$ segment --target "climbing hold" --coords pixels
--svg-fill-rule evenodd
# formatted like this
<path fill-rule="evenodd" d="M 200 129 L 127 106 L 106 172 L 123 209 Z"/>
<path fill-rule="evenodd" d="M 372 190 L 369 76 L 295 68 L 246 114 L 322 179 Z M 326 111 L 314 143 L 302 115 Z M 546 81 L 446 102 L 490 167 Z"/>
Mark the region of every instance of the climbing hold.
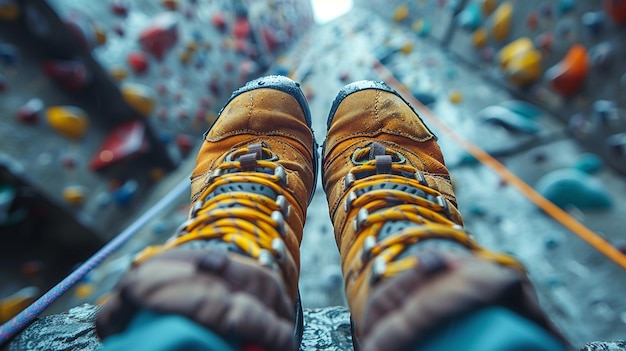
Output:
<path fill-rule="evenodd" d="M 534 11 L 527 16 L 526 21 L 526 25 L 529 29 L 529 30 L 533 31 L 537 29 L 539 22 L 539 16 L 536 11 L 535 13 Z"/>
<path fill-rule="evenodd" d="M 595 100 L 592 106 L 592 112 L 593 122 L 604 127 L 609 127 L 619 122 L 620 118 L 617 106 L 614 101 L 606 100 Z"/>
<path fill-rule="evenodd" d="M 602 42 L 592 47 L 589 51 L 589 55 L 591 62 L 591 66 L 596 69 L 607 71 L 612 65 L 614 61 L 616 54 L 616 50 L 613 45 L 609 42 Z"/>
<path fill-rule="evenodd" d="M 122 17 L 126 17 L 128 13 L 128 1 L 126 0 L 113 0 L 111 4 L 111 10 L 114 14 Z"/>
<path fill-rule="evenodd" d="M 513 10 L 513 5 L 509 2 L 504 2 L 497 8 L 493 15 L 493 20 L 491 28 L 491 33 L 493 38 L 499 42 L 504 42 L 510 33 Z"/>
<path fill-rule="evenodd" d="M 46 118 L 49 125 L 57 132 L 66 137 L 72 139 L 81 139 L 86 132 L 88 125 L 88 121 L 86 113 L 80 108 L 73 106 L 55 106 L 47 108 L 46 112 Z"/>
<path fill-rule="evenodd" d="M 535 40 L 535 45 L 540 49 L 542 53 L 546 54 L 546 55 L 550 53 L 554 42 L 554 38 L 552 34 L 550 32 L 546 32 L 539 35 Z"/>
<path fill-rule="evenodd" d="M 603 168 L 603 162 L 600 157 L 594 154 L 590 153 L 585 153 L 580 155 L 573 166 L 573 168 L 588 174 L 593 174 L 597 172 Z"/>
<path fill-rule="evenodd" d="M 513 112 L 525 118 L 533 120 L 537 118 L 542 115 L 542 111 L 536 106 L 524 101 L 520 100 L 507 100 L 502 102 L 497 105 L 504 107 Z"/>
<path fill-rule="evenodd" d="M 14 185 L 6 184 L 0 184 L 0 225 L 5 226 L 13 225 L 22 221 L 26 218 L 29 212 L 27 208 L 15 204 L 15 201 L 19 193 Z"/>
<path fill-rule="evenodd" d="M 86 188 L 82 186 L 72 185 L 64 188 L 62 194 L 65 201 L 72 205 L 77 206 L 83 204 L 86 198 Z"/>
<path fill-rule="evenodd" d="M 28 124 L 37 124 L 42 117 L 45 106 L 42 100 L 37 98 L 32 98 L 22 106 L 16 111 L 16 117 L 20 122 Z"/>
<path fill-rule="evenodd" d="M 480 0 L 481 7 L 482 13 L 485 17 L 489 15 L 495 10 L 497 6 L 498 0 Z"/>
<path fill-rule="evenodd" d="M 473 45 L 476 49 L 480 49 L 486 46 L 487 45 L 488 37 L 487 31 L 484 28 L 480 27 L 473 32 L 472 37 L 472 41 Z"/>
<path fill-rule="evenodd" d="M 185 157 L 189 154 L 193 147 L 193 140 L 191 136 L 184 134 L 180 134 L 176 136 L 176 144 L 181 152 L 182 156 Z"/>
<path fill-rule="evenodd" d="M 575 0 L 559 0 L 558 7 L 561 14 L 565 14 L 571 12 L 575 6 Z"/>
<path fill-rule="evenodd" d="M 0 43 L 0 63 L 6 66 L 16 66 L 19 62 L 19 55 L 16 47 L 10 44 Z"/>
<path fill-rule="evenodd" d="M 251 33 L 251 29 L 250 24 L 247 18 L 243 17 L 240 17 L 235 20 L 235 23 L 233 27 L 233 36 L 238 39 L 243 39 L 247 38 L 250 34 Z"/>
<path fill-rule="evenodd" d="M 131 52 L 127 57 L 127 61 L 129 65 L 135 73 L 140 75 L 145 73 L 148 69 L 149 65 L 148 58 L 144 53 L 140 52 Z"/>
<path fill-rule="evenodd" d="M 66 169 L 75 169 L 77 164 L 78 164 L 78 157 L 76 154 L 68 153 L 62 156 L 61 157 L 61 162 L 62 166 Z"/>
<path fill-rule="evenodd" d="M 41 294 L 40 289 L 34 286 L 30 286 L 21 289 L 6 297 L 0 298 L 0 323 L 5 323 L 21 312 L 36 300 Z"/>
<path fill-rule="evenodd" d="M 139 39 L 142 49 L 148 52 L 160 60 L 164 57 L 165 53 L 171 49 L 175 45 L 178 40 L 178 20 L 172 13 L 164 13 L 155 17 L 155 18 L 140 34 Z"/>
<path fill-rule="evenodd" d="M 571 96 L 579 90 L 586 79 L 589 67 L 589 58 L 585 47 L 579 44 L 575 44 L 570 49 L 562 61 L 561 61 L 546 71 L 546 76 L 549 86 L 556 92 L 565 97 Z"/>
<path fill-rule="evenodd" d="M 604 0 L 603 5 L 604 3 L 604 9 L 608 16 L 614 21 L 620 24 L 626 24 L 626 0 Z"/>
<path fill-rule="evenodd" d="M 179 4 L 177 0 L 162 0 L 161 2 L 164 7 L 171 11 L 177 11 Z"/>
<path fill-rule="evenodd" d="M 72 92 L 78 92 L 83 90 L 91 81 L 91 76 L 86 66 L 83 62 L 76 60 L 71 60 L 67 61 L 47 61 L 42 64 L 42 69 L 45 74 L 65 89 Z"/>
<path fill-rule="evenodd" d="M 105 29 L 98 25 L 94 25 L 94 32 L 96 44 L 99 46 L 106 44 L 107 40 L 107 35 Z"/>
<path fill-rule="evenodd" d="M 65 24 L 69 30 L 71 34 L 82 47 L 89 49 L 93 48 L 97 45 L 95 27 L 93 21 L 84 14 L 80 12 L 73 12 L 64 18 Z"/>
<path fill-rule="evenodd" d="M 540 10 L 541 17 L 548 19 L 552 18 L 553 14 L 553 12 L 552 8 L 550 4 L 546 4 L 542 6 Z"/>
<path fill-rule="evenodd" d="M 221 12 L 217 12 L 212 16 L 211 21 L 212 23 L 218 30 L 223 31 L 226 29 L 226 22 L 224 16 Z"/>
<path fill-rule="evenodd" d="M 423 104 L 423 105 L 428 106 L 436 102 L 436 96 L 430 93 L 426 92 L 419 92 L 415 91 L 411 93 L 417 100 Z"/>
<path fill-rule="evenodd" d="M 112 198 L 111 194 L 105 191 L 98 193 L 95 198 L 95 202 L 99 208 L 103 208 L 109 206 L 112 202 Z"/>
<path fill-rule="evenodd" d="M 87 298 L 92 295 L 95 291 L 96 289 L 94 284 L 92 283 L 81 283 L 76 287 L 74 295 L 79 299 L 83 299 Z"/>
<path fill-rule="evenodd" d="M 429 35 L 431 31 L 432 27 L 430 21 L 424 19 L 421 19 L 414 21 L 412 27 L 414 31 L 417 35 L 421 37 L 425 37 Z"/>
<path fill-rule="evenodd" d="M 412 52 L 414 48 L 414 46 L 412 42 L 408 42 L 406 43 L 400 47 L 400 52 L 401 52 L 406 55 Z"/>
<path fill-rule="evenodd" d="M 457 90 L 453 90 L 449 95 L 449 101 L 454 104 L 460 103 L 463 99 L 463 93 Z"/>
<path fill-rule="evenodd" d="M 117 81 L 121 81 L 127 78 L 128 74 L 127 70 L 123 67 L 117 66 L 110 68 L 109 75 Z"/>
<path fill-rule="evenodd" d="M 587 12 L 582 16 L 581 21 L 589 33 L 595 36 L 600 34 L 604 26 L 605 20 L 605 15 L 601 12 Z"/>
<path fill-rule="evenodd" d="M 504 76 L 513 84 L 519 86 L 525 86 L 533 83 L 537 81 L 541 78 L 541 53 L 535 49 L 531 40 L 527 36 L 514 41 L 502 48 L 498 55 L 498 60 Z"/>
<path fill-rule="evenodd" d="M 609 209 L 612 205 L 612 201 L 609 193 L 603 184 L 591 176 L 585 173 L 575 169 L 560 169 L 548 173 L 541 178 L 537 183 L 535 189 L 542 195 L 556 205 L 564 209 L 572 207 L 576 207 L 580 209 Z"/>
<path fill-rule="evenodd" d="M 112 195 L 115 202 L 118 206 L 123 207 L 128 206 L 138 191 L 139 185 L 137 181 L 131 179 L 123 183 L 123 185 L 114 191 Z"/>
<path fill-rule="evenodd" d="M 485 108 L 478 113 L 478 117 L 482 119 L 484 122 L 501 126 L 509 131 L 530 134 L 535 134 L 539 133 L 540 129 L 539 125 L 534 121 L 512 111 L 504 106 L 494 105 Z"/>
<path fill-rule="evenodd" d="M 619 157 L 623 159 L 626 157 L 626 133 L 620 133 L 611 136 L 606 140 L 606 144 L 610 152 L 615 156 Z"/>
<path fill-rule="evenodd" d="M 127 103 L 143 116 L 148 116 L 153 110 L 156 104 L 155 96 L 153 90 L 146 86 L 134 83 L 124 83 L 121 88 L 121 92 L 124 99 Z"/>
<path fill-rule="evenodd" d="M 20 12 L 20 8 L 16 0 L 6 0 L 1 2 L 0 3 L 0 19 L 6 21 L 12 21 L 18 19 Z"/>
<path fill-rule="evenodd" d="M 149 143 L 146 138 L 146 126 L 142 121 L 136 120 L 121 125 L 117 127 L 107 136 L 97 152 L 90 162 L 90 169 L 97 171 L 104 170 L 110 166 L 132 158 L 134 158 L 147 152 L 149 148 Z"/>
<path fill-rule="evenodd" d="M 475 203 L 473 203 L 469 205 L 468 212 L 472 217 L 485 217 L 488 213 L 488 211 L 482 206 Z"/>
<path fill-rule="evenodd" d="M 393 13 L 392 18 L 395 22 L 400 22 L 404 20 L 408 17 L 409 13 L 409 9 L 407 5 L 403 4 L 396 7 Z"/>
<path fill-rule="evenodd" d="M 563 18 L 557 22 L 555 29 L 556 37 L 569 41 L 574 41 L 576 34 L 576 30 L 579 24 L 572 18 Z"/>
<path fill-rule="evenodd" d="M 458 21 L 461 27 L 469 32 L 474 31 L 480 26 L 482 22 L 481 9 L 479 4 L 475 2 L 472 2 L 465 7 L 465 8 L 458 16 Z"/>

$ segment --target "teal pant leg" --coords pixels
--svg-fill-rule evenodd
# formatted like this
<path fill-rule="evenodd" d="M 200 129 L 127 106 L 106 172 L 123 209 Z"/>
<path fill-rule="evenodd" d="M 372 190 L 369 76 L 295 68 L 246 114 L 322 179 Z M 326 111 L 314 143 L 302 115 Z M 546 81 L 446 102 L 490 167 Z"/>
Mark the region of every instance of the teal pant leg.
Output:
<path fill-rule="evenodd" d="M 419 346 L 413 351 L 449 351 L 453 350 L 474 351 L 565 351 L 566 347 L 558 340 L 542 328 L 530 321 L 505 308 L 499 307 L 489 307 L 475 312 L 465 317 L 453 322 L 435 331 L 434 335 Z"/>
<path fill-rule="evenodd" d="M 182 316 L 171 314 L 161 314 L 146 310 L 137 313 L 127 328 L 123 333 L 113 335 L 105 339 L 103 351 L 126 351 L 131 350 L 172 351 L 237 351 L 236 343 L 231 343 L 207 329 Z"/>

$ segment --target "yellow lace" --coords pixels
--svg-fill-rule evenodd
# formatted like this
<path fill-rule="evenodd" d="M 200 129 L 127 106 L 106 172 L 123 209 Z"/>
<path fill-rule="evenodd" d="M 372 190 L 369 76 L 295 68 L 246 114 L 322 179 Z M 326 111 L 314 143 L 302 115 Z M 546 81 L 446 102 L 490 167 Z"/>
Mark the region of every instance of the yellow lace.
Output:
<path fill-rule="evenodd" d="M 183 223 L 178 234 L 163 245 L 151 246 L 139 253 L 134 262 L 138 264 L 153 256 L 185 243 L 196 240 L 220 240 L 234 245 L 243 252 L 252 258 L 259 259 L 264 249 L 277 258 L 282 254 L 280 246 L 275 245 L 277 238 L 282 241 L 281 226 L 285 225 L 282 215 L 283 207 L 276 201 L 280 195 L 284 196 L 288 203 L 297 203 L 291 194 L 283 189 L 280 184 L 286 180 L 276 175 L 257 171 L 243 171 L 241 161 L 225 161 L 219 165 L 214 173 L 219 175 L 210 178 L 208 185 L 197 200 L 190 219 Z M 233 191 L 208 198 L 218 187 L 234 183 L 248 183 L 270 188 L 277 194 L 277 198 L 273 199 L 265 195 L 247 191 Z M 278 166 L 274 161 L 256 160 L 256 168 L 275 170 Z M 244 148 L 234 151 L 234 155 L 247 153 L 249 148 Z M 263 148 L 263 152 L 271 154 L 271 149 Z M 277 220 L 276 213 L 280 214 Z"/>
<path fill-rule="evenodd" d="M 391 164 L 391 174 L 376 174 L 357 179 L 348 187 L 348 193 L 361 194 L 355 197 L 348 196 L 346 204 L 349 218 L 355 218 L 356 237 L 361 238 L 360 243 L 365 244 L 366 238 L 371 237 L 370 244 L 363 250 L 363 270 L 370 260 L 375 260 L 378 267 L 384 267 L 381 271 L 375 273 L 378 278 L 388 278 L 419 265 L 419 258 L 410 255 L 400 259 L 397 258 L 413 244 L 430 239 L 442 239 L 454 241 L 464 246 L 477 257 L 496 262 L 502 265 L 516 267 L 523 270 L 523 266 L 515 259 L 508 255 L 487 250 L 478 244 L 473 237 L 460 226 L 450 220 L 447 213 L 448 209 L 439 192 L 423 184 L 418 179 L 414 179 L 398 174 L 417 174 L 418 170 L 411 166 L 397 162 L 397 154 L 387 149 L 387 154 L 395 159 Z M 381 240 L 376 237 L 387 221 L 409 221 L 421 225 L 408 227 Z M 369 174 L 377 170 L 376 160 L 361 161 L 349 172 L 356 176 L 365 172 Z M 394 185 L 417 188 L 433 198 L 439 198 L 441 202 L 436 203 L 423 197 L 400 190 L 392 189 Z M 356 150 L 353 159 L 359 160 L 369 153 L 370 147 Z M 389 184 L 382 189 L 367 189 L 382 182 Z"/>

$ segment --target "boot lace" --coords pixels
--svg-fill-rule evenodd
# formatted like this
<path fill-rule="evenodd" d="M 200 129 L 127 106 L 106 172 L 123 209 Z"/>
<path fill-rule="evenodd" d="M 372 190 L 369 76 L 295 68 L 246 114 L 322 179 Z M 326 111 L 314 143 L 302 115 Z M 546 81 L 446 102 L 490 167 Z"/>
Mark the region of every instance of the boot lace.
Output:
<path fill-rule="evenodd" d="M 433 239 L 452 241 L 465 247 L 477 257 L 494 261 L 500 264 L 523 269 L 520 263 L 510 256 L 485 249 L 461 226 L 450 220 L 450 209 L 444 197 L 437 191 L 429 187 L 424 174 L 414 167 L 407 164 L 406 159 L 402 154 L 377 143 L 355 150 L 351 160 L 355 165 L 345 177 L 344 190 L 348 192 L 344 208 L 348 213 L 348 218 L 354 218 L 354 226 L 357 239 L 355 245 L 362 248 L 363 270 L 372 259 L 372 281 L 392 277 L 406 270 L 416 268 L 420 263 L 417 256 L 404 254 L 414 244 Z"/>
<path fill-rule="evenodd" d="M 285 169 L 275 162 L 278 158 L 265 143 L 250 145 L 236 150 L 228 155 L 225 161 L 218 166 L 206 181 L 207 186 L 192 206 L 189 219 L 180 226 L 176 235 L 162 245 L 149 247 L 139 254 L 133 263 L 138 264 L 153 256 L 177 246 L 194 243 L 198 241 L 227 244 L 228 250 L 238 252 L 258 260 L 263 265 L 277 270 L 286 254 L 286 247 L 283 238 L 287 230 L 284 218 L 289 215 L 290 207 L 289 203 L 297 203 L 292 194 L 284 190 L 287 180 Z"/>

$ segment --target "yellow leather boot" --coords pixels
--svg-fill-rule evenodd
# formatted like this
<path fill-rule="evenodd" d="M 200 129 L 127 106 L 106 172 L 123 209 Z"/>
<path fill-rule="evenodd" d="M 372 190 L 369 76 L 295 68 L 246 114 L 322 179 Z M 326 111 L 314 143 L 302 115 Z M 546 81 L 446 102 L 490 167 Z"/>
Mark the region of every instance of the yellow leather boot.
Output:
<path fill-rule="evenodd" d="M 323 152 L 323 184 L 340 253 L 347 298 L 352 316 L 355 349 L 392 351 L 411 348 L 423 340 L 433 329 L 456 316 L 490 305 L 503 305 L 548 328 L 552 327 L 539 308 L 523 268 L 518 261 L 509 256 L 484 249 L 464 229 L 448 171 L 435 136 L 424 124 L 412 107 L 395 91 L 382 82 L 362 81 L 345 86 L 334 101 L 328 119 L 328 133 Z"/>
<path fill-rule="evenodd" d="M 297 350 L 302 329 L 302 312 L 299 302 L 298 284 L 299 270 L 299 251 L 308 204 L 314 192 L 317 170 L 317 155 L 308 106 L 298 84 L 283 76 L 269 76 L 252 81 L 234 93 L 206 134 L 191 179 L 191 209 L 189 218 L 166 244 L 147 248 L 139 254 L 133 265 L 99 315 L 97 323 L 98 333 L 103 337 L 123 330 L 136 310 L 140 308 L 183 315 L 221 335 L 270 350 Z"/>

